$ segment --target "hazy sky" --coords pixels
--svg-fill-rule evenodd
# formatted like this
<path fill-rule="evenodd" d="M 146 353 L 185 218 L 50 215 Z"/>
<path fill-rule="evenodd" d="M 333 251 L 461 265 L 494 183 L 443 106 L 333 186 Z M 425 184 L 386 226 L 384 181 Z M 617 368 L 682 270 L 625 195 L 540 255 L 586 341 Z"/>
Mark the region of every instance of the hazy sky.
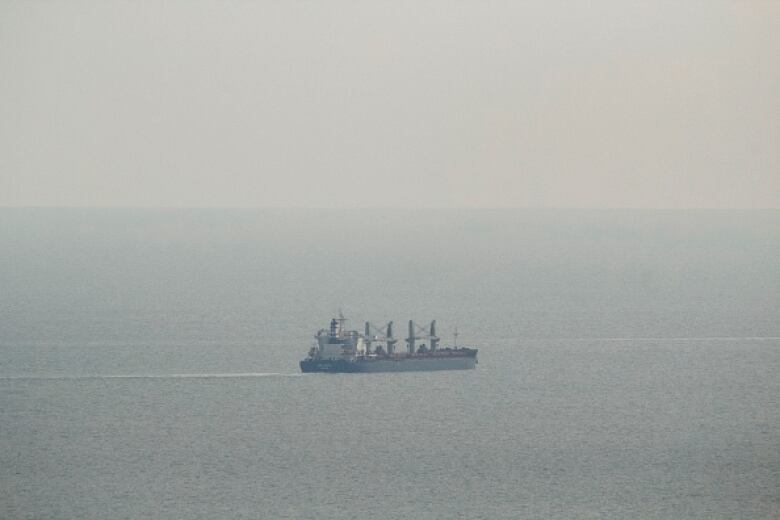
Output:
<path fill-rule="evenodd" d="M 607 1 L 473 2 L 112 1 L 0 1 L 0 205 L 29 206 L 560 207 L 780 207 L 780 1 Z"/>

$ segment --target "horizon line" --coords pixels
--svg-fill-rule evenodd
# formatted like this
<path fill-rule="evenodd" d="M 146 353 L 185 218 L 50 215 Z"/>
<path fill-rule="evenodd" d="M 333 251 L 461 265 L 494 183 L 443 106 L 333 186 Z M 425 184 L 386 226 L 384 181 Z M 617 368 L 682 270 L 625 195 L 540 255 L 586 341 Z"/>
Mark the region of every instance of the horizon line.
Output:
<path fill-rule="evenodd" d="M 346 207 L 324 206 L 248 206 L 238 205 L 234 206 L 212 205 L 96 205 L 10 205 L 0 204 L 0 209 L 8 210 L 23 209 L 30 210 L 34 209 L 89 210 L 233 210 L 334 211 L 389 211 L 538 211 L 780 211 L 780 207 L 710 207 L 706 206 L 690 207 L 630 207 L 626 206 L 594 207 L 548 206 L 498 206 L 494 207 L 482 206 L 421 206 L 417 207 L 405 206 L 350 206 Z"/>

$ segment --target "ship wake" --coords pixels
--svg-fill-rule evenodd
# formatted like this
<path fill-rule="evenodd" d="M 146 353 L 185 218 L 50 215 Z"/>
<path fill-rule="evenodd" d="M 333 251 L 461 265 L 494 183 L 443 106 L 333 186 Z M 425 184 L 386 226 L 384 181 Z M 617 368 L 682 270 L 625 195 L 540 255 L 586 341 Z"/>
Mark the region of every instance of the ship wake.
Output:
<path fill-rule="evenodd" d="M 287 373 L 263 372 L 261 373 L 183 373 L 161 374 L 113 374 L 91 375 L 54 375 L 50 376 L 22 375 L 0 376 L 0 380 L 97 380 L 120 379 L 210 379 L 233 378 L 253 378 L 276 377 L 302 377 L 301 373 Z"/>

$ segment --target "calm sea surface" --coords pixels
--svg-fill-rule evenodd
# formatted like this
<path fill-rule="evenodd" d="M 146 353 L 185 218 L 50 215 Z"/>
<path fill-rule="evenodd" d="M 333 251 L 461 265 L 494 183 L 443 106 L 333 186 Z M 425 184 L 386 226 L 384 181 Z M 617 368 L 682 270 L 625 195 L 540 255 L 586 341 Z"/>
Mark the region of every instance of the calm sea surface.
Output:
<path fill-rule="evenodd" d="M 780 518 L 780 211 L 417 211 L 86 210 L 0 209 L 0 519 L 198 518 L 555 519 L 775 519 Z M 475 371 L 349 375 L 300 375 L 297 365 L 313 341 L 312 334 L 341 309 L 358 330 L 364 321 L 428 322 L 435 317 L 445 344 L 457 324 L 460 342 L 481 349 Z"/>

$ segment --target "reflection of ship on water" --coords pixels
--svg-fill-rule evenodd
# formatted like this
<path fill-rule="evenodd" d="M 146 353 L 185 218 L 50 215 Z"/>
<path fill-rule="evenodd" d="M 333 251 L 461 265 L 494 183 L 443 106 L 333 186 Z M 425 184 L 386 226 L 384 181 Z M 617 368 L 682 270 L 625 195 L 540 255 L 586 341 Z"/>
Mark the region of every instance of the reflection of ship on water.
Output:
<path fill-rule="evenodd" d="M 315 336 L 316 343 L 310 350 L 308 356 L 300 362 L 302 372 L 371 372 L 473 369 L 477 362 L 477 349 L 453 346 L 445 348 L 439 348 L 440 339 L 436 334 L 436 320 L 432 321 L 428 329 L 417 326 L 413 321 L 409 320 L 409 336 L 405 339 L 407 347 L 405 352 L 396 352 L 395 347 L 398 340 L 393 336 L 393 321 L 389 322 L 385 327 L 378 328 L 366 321 L 364 335 L 355 330 L 347 331 L 344 326 L 346 319 L 341 317 L 332 319 L 329 329 L 320 329 Z M 422 343 L 417 347 L 417 341 L 428 340 L 429 347 Z"/>

